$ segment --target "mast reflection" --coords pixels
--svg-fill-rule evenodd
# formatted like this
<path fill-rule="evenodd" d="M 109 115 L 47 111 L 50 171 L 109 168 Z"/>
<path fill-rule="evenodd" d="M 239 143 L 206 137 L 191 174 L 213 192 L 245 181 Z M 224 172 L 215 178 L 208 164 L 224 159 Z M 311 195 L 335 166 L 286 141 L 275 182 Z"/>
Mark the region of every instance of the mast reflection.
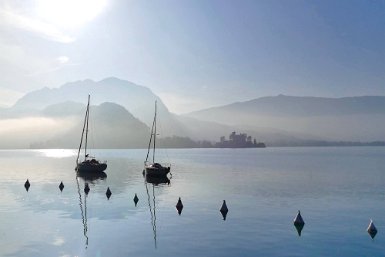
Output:
<path fill-rule="evenodd" d="M 88 243 L 88 238 L 87 233 L 88 229 L 87 224 L 87 208 L 86 204 L 87 194 L 85 194 L 84 199 L 84 206 L 83 203 L 82 198 L 82 194 L 80 190 L 79 180 L 77 176 L 76 179 L 77 185 L 77 189 L 79 197 L 79 205 L 81 213 L 83 228 L 83 232 L 85 239 L 86 237 L 86 242 L 85 244 L 87 249 Z"/>
<path fill-rule="evenodd" d="M 157 244 L 156 225 L 156 205 L 155 190 L 155 186 L 166 185 L 170 185 L 170 180 L 167 176 L 157 177 L 147 176 L 145 174 L 145 183 L 146 191 L 148 199 L 148 204 L 151 218 L 151 222 L 154 238 L 154 247 L 157 248 Z M 151 202 L 151 198 L 148 187 L 148 183 L 152 185 L 152 204 Z"/>
<path fill-rule="evenodd" d="M 83 180 L 84 182 L 84 189 L 88 188 L 89 191 L 88 182 L 89 182 L 93 183 L 99 180 L 103 180 L 106 179 L 107 175 L 104 171 L 99 172 L 95 172 L 89 173 L 81 172 L 77 171 L 75 179 L 77 184 L 77 189 L 79 197 L 79 205 L 82 219 L 83 229 L 83 234 L 86 240 L 85 245 L 87 249 L 89 240 L 87 233 L 88 231 L 87 216 L 87 201 L 88 191 L 84 190 L 84 201 L 83 203 L 82 196 L 82 192 L 81 192 L 79 180 Z"/>

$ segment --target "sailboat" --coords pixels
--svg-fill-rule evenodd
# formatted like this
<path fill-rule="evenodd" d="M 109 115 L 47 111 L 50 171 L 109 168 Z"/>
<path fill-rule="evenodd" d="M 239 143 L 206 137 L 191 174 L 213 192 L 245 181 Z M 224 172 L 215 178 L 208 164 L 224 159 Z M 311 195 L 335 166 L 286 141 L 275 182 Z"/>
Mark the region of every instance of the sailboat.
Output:
<path fill-rule="evenodd" d="M 76 170 L 78 173 L 89 174 L 98 173 L 102 173 L 107 167 L 107 166 L 106 162 L 101 162 L 88 154 L 87 152 L 88 130 L 89 125 L 90 103 L 90 95 L 88 95 L 88 101 L 84 122 L 83 127 L 80 144 L 79 146 L 77 159 L 76 164 Z M 80 154 L 83 143 L 83 138 L 84 140 L 84 160 L 80 163 L 79 160 Z M 85 134 L 85 139 L 84 137 Z"/>
<path fill-rule="evenodd" d="M 170 166 L 168 165 L 163 166 L 159 163 L 155 163 L 156 142 L 157 130 L 156 126 L 157 120 L 157 101 L 155 101 L 155 113 L 151 131 L 150 139 L 148 147 L 148 150 L 145 162 L 144 163 L 145 167 L 144 171 L 146 176 L 163 177 L 167 175 L 170 171 Z M 149 160 L 150 153 L 151 149 L 151 147 L 153 148 L 152 155 L 152 161 Z"/>

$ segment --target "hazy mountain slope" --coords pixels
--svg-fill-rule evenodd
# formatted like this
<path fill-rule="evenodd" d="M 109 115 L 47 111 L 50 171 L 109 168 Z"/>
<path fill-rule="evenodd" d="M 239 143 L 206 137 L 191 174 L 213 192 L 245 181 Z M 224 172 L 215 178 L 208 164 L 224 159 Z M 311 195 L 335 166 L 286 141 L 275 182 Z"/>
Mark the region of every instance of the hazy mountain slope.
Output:
<path fill-rule="evenodd" d="M 196 117 L 204 117 L 221 112 L 248 113 L 261 115 L 280 116 L 301 116 L 305 117 L 312 116 L 320 116 L 331 115 L 335 116 L 340 115 L 365 114 L 385 114 L 385 96 L 369 96 L 355 97 L 333 98 L 311 97 L 303 97 L 279 95 L 280 96 L 264 97 L 243 102 L 239 102 L 223 106 L 211 108 L 186 114 L 187 116 Z"/>
<path fill-rule="evenodd" d="M 86 106 L 82 104 L 71 102 L 66 102 L 49 106 L 40 111 L 38 115 L 26 117 L 7 119 L 0 119 L 0 148 L 77 148 L 79 145 L 83 125 Z M 94 148 L 143 148 L 147 147 L 150 131 L 149 127 L 131 114 L 122 106 L 112 103 L 102 103 L 100 106 L 90 106 L 89 135 L 89 147 Z"/>
<path fill-rule="evenodd" d="M 280 129 L 294 133 L 315 135 L 315 137 L 324 138 L 331 140 L 347 140 L 360 141 L 385 140 L 385 97 L 381 96 L 372 96 L 337 98 L 299 97 L 285 96 L 281 95 L 274 97 L 266 97 L 252 100 L 208 109 L 186 114 L 186 116 L 206 121 L 212 121 L 228 125 L 235 126 L 268 127 L 276 129 Z"/>
<path fill-rule="evenodd" d="M 55 89 L 45 88 L 28 93 L 17 102 L 13 107 L 0 110 L 0 135 L 4 139 L 0 143 L 0 147 L 28 147 L 33 142 L 35 146 L 48 147 L 74 147 L 78 142 L 88 94 L 91 94 L 91 105 L 110 102 L 96 108 L 91 114 L 98 123 L 96 127 L 101 133 L 100 139 L 95 141 L 95 147 L 145 147 L 148 139 L 148 130 L 152 123 L 154 112 L 154 101 L 158 101 L 158 130 L 161 137 L 173 136 L 190 137 L 195 140 L 203 140 L 218 141 L 220 136 L 227 136 L 233 131 L 244 132 L 269 145 L 288 145 L 311 140 L 348 141 L 385 141 L 385 97 L 381 96 L 350 97 L 342 98 L 298 97 L 281 95 L 274 97 L 266 97 L 203 110 L 183 115 L 172 114 L 158 97 L 146 87 L 136 85 L 130 82 L 113 78 L 108 78 L 98 82 L 90 80 L 72 82 Z"/>
<path fill-rule="evenodd" d="M 91 94 L 91 104 L 97 105 L 106 102 L 112 102 L 120 105 L 124 107 L 136 117 L 150 126 L 154 116 L 154 109 L 155 99 L 158 103 L 158 116 L 162 123 L 164 131 L 164 135 L 185 135 L 184 126 L 176 119 L 174 115 L 170 113 L 159 97 L 154 94 L 151 90 L 145 87 L 137 85 L 133 83 L 115 78 L 107 78 L 98 82 L 87 80 L 79 81 L 68 83 L 58 88 L 45 88 L 31 92 L 22 97 L 8 112 L 14 113 L 24 113 L 28 114 L 36 110 L 41 110 L 50 105 L 68 102 L 86 103 L 88 94 Z"/>
<path fill-rule="evenodd" d="M 113 103 L 102 103 L 100 106 L 90 106 L 89 133 L 89 147 L 94 148 L 137 148 L 146 147 L 150 132 L 148 126 L 136 118 L 123 107 Z M 36 142 L 32 145 L 34 148 L 49 147 L 54 147 L 77 148 L 79 144 L 82 130 L 85 112 L 85 106 L 83 106 L 81 115 L 77 114 L 71 119 L 76 121 L 73 127 L 63 133 L 45 141 Z M 81 106 L 75 103 L 66 103 L 53 105 L 46 108 L 43 112 L 47 117 L 59 117 L 56 110 L 67 110 L 66 113 L 61 112 L 62 117 L 70 117 L 74 114 L 73 110 L 77 109 Z"/>
<path fill-rule="evenodd" d="M 71 101 L 61 103 L 57 104 L 53 104 L 46 107 L 42 110 L 43 111 L 38 112 L 45 116 L 54 118 L 70 116 L 80 116 L 85 115 L 86 107 L 86 105 L 84 104 Z"/>
<path fill-rule="evenodd" d="M 218 123 L 207 121 L 203 121 L 193 118 L 184 116 L 180 116 L 178 120 L 187 127 L 188 136 L 195 140 L 205 140 L 219 142 L 221 136 L 225 136 L 227 138 L 231 132 L 235 131 L 241 133 L 246 133 L 259 141 L 271 143 L 277 141 L 291 141 L 297 138 L 287 131 L 268 128 L 252 127 L 231 125 L 225 125 Z M 312 138 L 311 136 L 307 135 L 296 135 L 300 138 Z"/>

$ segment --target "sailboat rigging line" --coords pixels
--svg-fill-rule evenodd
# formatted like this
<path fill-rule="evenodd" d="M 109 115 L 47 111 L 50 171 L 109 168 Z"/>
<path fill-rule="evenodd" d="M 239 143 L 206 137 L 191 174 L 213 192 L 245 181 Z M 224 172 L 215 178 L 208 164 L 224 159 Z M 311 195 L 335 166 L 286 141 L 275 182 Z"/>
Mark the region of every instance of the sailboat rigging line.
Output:
<path fill-rule="evenodd" d="M 77 189 L 79 197 L 79 204 L 81 212 L 82 221 L 83 225 L 83 233 L 86 239 L 86 246 L 88 245 L 88 241 L 87 230 L 88 232 L 87 223 L 87 214 L 83 212 L 83 207 L 81 194 L 80 189 L 79 182 L 76 176 L 77 188 Z M 85 210 L 86 212 L 86 207 Z M 85 203 L 86 205 L 86 202 Z"/>
<path fill-rule="evenodd" d="M 155 123 L 155 129 L 154 138 L 159 135 L 157 131 L 160 131 L 162 135 L 163 129 L 161 120 L 158 120 L 157 117 L 157 100 L 155 103 L 155 115 L 154 119 Z M 161 148 L 164 150 L 162 152 L 165 156 L 167 161 L 167 165 L 171 168 L 171 164 L 170 159 L 168 153 L 165 148 Z M 154 158 L 155 156 L 155 141 L 154 143 Z M 155 162 L 153 159 L 153 163 Z M 171 171 L 170 174 L 171 176 Z"/>
<path fill-rule="evenodd" d="M 154 127 L 156 127 L 156 116 L 155 114 L 154 119 L 152 125 L 150 139 L 149 143 L 148 150 L 145 163 L 148 161 L 149 153 L 150 153 L 150 149 L 152 141 L 152 140 L 154 133 Z M 154 140 L 155 141 L 155 137 Z M 155 146 L 155 142 L 154 143 Z M 154 158 L 153 159 L 154 161 Z"/>
<path fill-rule="evenodd" d="M 88 95 L 88 100 L 86 113 L 83 128 L 81 139 L 81 141 L 78 152 L 76 171 L 82 173 L 100 172 L 104 171 L 107 167 L 107 166 L 106 162 L 101 162 L 93 157 L 91 158 L 87 152 L 88 148 L 88 135 L 89 125 L 93 125 L 89 123 L 90 111 L 90 95 Z M 83 161 L 79 163 L 81 148 L 83 144 L 85 145 L 84 146 L 84 159 Z M 84 137 L 84 132 L 85 134 L 85 138 Z M 83 143 L 84 138 L 85 142 Z"/>
<path fill-rule="evenodd" d="M 90 94 L 88 97 L 88 101 L 86 113 L 84 120 L 82 132 L 80 143 L 78 151 L 77 159 L 76 163 L 78 164 L 80 153 L 83 141 L 84 133 L 86 126 L 86 122 L 88 118 L 89 108 L 89 104 Z M 86 141 L 87 143 L 87 140 Z"/>
<path fill-rule="evenodd" d="M 85 161 L 87 158 L 87 145 L 88 139 L 89 123 L 89 113 L 90 99 L 90 95 L 88 95 L 88 102 L 87 109 L 86 118 L 87 116 L 86 125 L 86 134 L 85 147 L 84 152 L 85 150 Z"/>

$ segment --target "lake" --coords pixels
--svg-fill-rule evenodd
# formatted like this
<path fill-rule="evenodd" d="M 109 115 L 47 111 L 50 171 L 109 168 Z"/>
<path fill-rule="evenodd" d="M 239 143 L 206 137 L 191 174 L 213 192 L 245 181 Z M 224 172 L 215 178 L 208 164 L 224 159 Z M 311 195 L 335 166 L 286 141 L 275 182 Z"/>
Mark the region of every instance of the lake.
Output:
<path fill-rule="evenodd" d="M 160 158 L 172 164 L 170 184 L 157 184 L 145 183 L 142 173 L 146 150 L 95 150 L 91 153 L 108 163 L 107 178 L 89 181 L 90 193 L 86 196 L 84 192 L 85 181 L 74 173 L 77 150 L 1 150 L 0 217 L 0 256 L 215 256 L 384 256 L 385 249 L 385 147 L 337 147 L 299 148 L 236 149 L 169 149 L 159 154 Z M 305 223 L 300 237 L 292 222 L 299 209 Z M 371 218 L 379 231 L 373 240 L 366 231 Z M 220 210 L 224 199 L 229 211 L 224 221 Z M 180 216 L 175 207 L 180 196 L 184 206 Z M 31 184 L 28 191 L 23 187 L 27 178 Z M 107 188 L 113 193 L 110 198 L 105 197 Z M 136 206 L 133 200 L 136 193 L 139 200 Z M 61 180 L 64 185 L 63 191 L 58 190 Z"/>

